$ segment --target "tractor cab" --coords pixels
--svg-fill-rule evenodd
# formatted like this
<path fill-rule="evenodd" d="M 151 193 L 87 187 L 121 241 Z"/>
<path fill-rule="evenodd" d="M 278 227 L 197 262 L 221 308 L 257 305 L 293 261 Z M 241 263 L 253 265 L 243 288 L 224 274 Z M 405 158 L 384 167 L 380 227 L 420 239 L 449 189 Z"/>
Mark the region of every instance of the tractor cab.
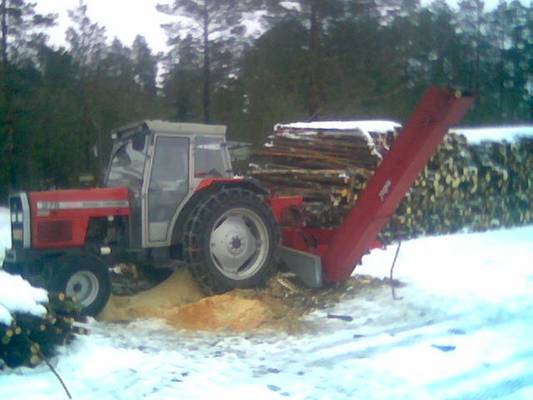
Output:
<path fill-rule="evenodd" d="M 216 179 L 233 177 L 231 163 L 225 140 L 226 126 L 185 123 L 175 123 L 160 121 L 145 121 L 113 131 L 112 136 L 114 141 L 109 165 L 105 179 L 105 187 L 128 187 L 130 194 L 130 246 L 134 248 L 168 247 L 171 243 L 174 223 L 181 210 L 195 192 L 201 182 L 209 178 Z"/>

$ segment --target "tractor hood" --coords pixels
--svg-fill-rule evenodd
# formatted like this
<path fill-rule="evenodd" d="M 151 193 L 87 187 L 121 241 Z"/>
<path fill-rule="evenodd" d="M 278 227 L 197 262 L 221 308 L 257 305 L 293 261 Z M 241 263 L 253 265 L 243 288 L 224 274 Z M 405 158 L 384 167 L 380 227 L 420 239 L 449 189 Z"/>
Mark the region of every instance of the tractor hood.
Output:
<path fill-rule="evenodd" d="M 98 210 L 98 213 L 106 216 L 113 215 L 127 215 L 129 212 L 129 193 L 127 188 L 120 187 L 118 188 L 102 188 L 71 190 L 60 190 L 41 192 L 30 192 L 29 197 L 32 214 L 38 216 L 46 216 L 58 212 L 79 210 L 77 211 Z"/>
<path fill-rule="evenodd" d="M 81 190 L 61 190 L 42 192 L 30 192 L 27 196 L 31 218 L 24 212 L 24 220 L 31 220 L 31 248 L 42 249 L 76 247 L 81 247 L 85 244 L 87 229 L 91 219 L 113 218 L 130 215 L 129 202 L 129 192 L 127 188 L 119 187 L 117 188 L 101 188 Z"/>

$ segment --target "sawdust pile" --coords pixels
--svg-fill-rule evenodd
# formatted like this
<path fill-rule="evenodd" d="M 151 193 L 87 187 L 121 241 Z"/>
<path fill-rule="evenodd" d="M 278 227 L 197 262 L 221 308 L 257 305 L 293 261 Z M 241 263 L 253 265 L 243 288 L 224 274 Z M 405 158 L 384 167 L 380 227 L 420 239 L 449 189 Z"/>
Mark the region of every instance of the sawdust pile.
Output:
<path fill-rule="evenodd" d="M 130 296 L 113 296 L 99 318 L 108 321 L 127 321 L 146 318 L 160 318 L 174 328 L 207 331 L 219 331 L 226 330 L 240 332 L 262 329 L 273 329 L 296 333 L 304 328 L 301 318 L 305 313 L 318 308 L 326 308 L 348 297 L 353 297 L 364 287 L 383 286 L 385 282 L 377 279 L 361 277 L 351 279 L 333 288 L 318 290 L 307 289 L 297 285 L 294 281 L 280 275 L 272 279 L 264 290 L 234 290 L 225 294 L 206 297 L 187 270 L 179 270 L 161 284 L 147 291 Z"/>
<path fill-rule="evenodd" d="M 112 296 L 103 311 L 99 316 L 100 319 L 108 321 L 127 321 L 142 318 L 150 317 L 152 311 L 160 309 L 167 309 L 199 301 L 205 296 L 194 280 L 189 271 L 183 269 L 175 272 L 166 280 L 157 286 L 150 289 L 131 296 Z"/>

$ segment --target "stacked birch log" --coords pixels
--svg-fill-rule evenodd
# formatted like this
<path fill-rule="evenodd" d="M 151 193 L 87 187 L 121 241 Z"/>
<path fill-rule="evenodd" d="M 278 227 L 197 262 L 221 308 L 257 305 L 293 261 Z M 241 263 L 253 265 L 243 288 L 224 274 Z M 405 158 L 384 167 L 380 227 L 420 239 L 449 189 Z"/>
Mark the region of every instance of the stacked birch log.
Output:
<path fill-rule="evenodd" d="M 419 236 L 452 233 L 459 231 L 481 231 L 494 228 L 522 225 L 533 223 L 533 137 L 524 137 L 512 142 L 485 142 L 469 144 L 463 135 L 448 132 L 439 148 L 400 205 L 390 222 L 381 232 L 381 239 L 386 243 Z M 334 227 L 338 226 L 359 195 L 383 157 L 392 146 L 400 130 L 395 128 L 373 130 L 360 128 L 354 123 L 352 129 L 318 129 L 311 124 L 278 125 L 264 148 L 255 152 L 256 162 L 251 170 L 251 174 L 278 195 L 291 195 L 298 194 L 304 196 L 304 222 L 309 226 Z"/>
<path fill-rule="evenodd" d="M 251 175 L 260 181 L 278 195 L 303 195 L 305 200 L 305 223 L 310 226 L 335 226 L 342 217 L 346 210 L 356 199 L 382 158 L 370 134 L 354 125 L 338 129 L 335 124 L 329 125 L 311 123 L 300 125 L 277 125 L 264 148 L 253 153 L 259 164 L 252 164 Z"/>
<path fill-rule="evenodd" d="M 75 325 L 76 320 L 81 322 L 80 307 L 62 293 L 49 295 L 49 302 L 45 306 L 47 310 L 46 315 L 42 317 L 26 313 L 14 313 L 12 323 L 7 326 L 0 323 L 0 371 L 6 368 L 16 368 L 22 366 L 34 367 L 42 362 L 44 358 L 48 358 L 54 355 L 58 346 L 68 344 L 74 339 L 74 335 L 87 333 L 86 329 Z"/>

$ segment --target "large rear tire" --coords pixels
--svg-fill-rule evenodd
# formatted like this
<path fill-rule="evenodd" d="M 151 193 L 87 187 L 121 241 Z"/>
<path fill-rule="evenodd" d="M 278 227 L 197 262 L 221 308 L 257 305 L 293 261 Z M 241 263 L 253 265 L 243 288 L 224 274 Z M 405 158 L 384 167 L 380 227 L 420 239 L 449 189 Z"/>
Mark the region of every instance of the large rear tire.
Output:
<path fill-rule="evenodd" d="M 89 254 L 82 255 L 70 255 L 60 257 L 57 261 L 58 264 L 49 284 L 49 291 L 62 292 L 68 296 L 73 297 L 83 306 L 82 313 L 93 316 L 98 314 L 105 306 L 111 294 L 111 282 L 107 266 L 96 256 Z"/>
<path fill-rule="evenodd" d="M 263 285 L 274 273 L 277 267 L 280 237 L 279 228 L 271 212 L 261 197 L 249 190 L 241 188 L 225 188 L 213 194 L 194 208 L 185 223 L 184 243 L 186 259 L 194 276 L 204 289 L 218 294 L 236 288 L 250 288 Z"/>

